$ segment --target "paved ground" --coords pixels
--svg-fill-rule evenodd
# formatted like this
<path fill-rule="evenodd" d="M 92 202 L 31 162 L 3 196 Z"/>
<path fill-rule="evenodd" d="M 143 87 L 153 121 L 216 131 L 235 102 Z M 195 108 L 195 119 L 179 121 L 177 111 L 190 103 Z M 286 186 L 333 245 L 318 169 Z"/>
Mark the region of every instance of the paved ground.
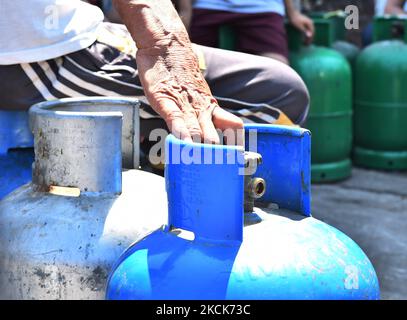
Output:
<path fill-rule="evenodd" d="M 352 178 L 346 181 L 334 184 L 314 185 L 312 189 L 313 216 L 334 226 L 345 233 L 358 243 L 372 261 L 379 278 L 382 299 L 407 299 L 407 173 L 385 173 L 354 168 Z"/>

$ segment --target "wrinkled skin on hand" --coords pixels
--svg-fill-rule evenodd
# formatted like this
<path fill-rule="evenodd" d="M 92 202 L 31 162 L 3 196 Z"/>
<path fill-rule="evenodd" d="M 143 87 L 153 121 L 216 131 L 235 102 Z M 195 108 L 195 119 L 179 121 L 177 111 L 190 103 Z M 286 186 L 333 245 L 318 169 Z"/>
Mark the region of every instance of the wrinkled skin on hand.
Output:
<path fill-rule="evenodd" d="M 199 68 L 198 60 L 192 48 L 187 32 L 170 1 L 164 0 L 137 1 L 116 0 L 115 5 L 136 42 L 138 49 L 136 60 L 138 66 L 140 79 L 147 98 L 154 109 L 162 116 L 172 133 L 183 140 L 192 140 L 196 142 L 219 143 L 219 137 L 215 128 L 222 130 L 231 129 L 242 129 L 243 123 L 239 118 L 227 112 L 219 107 L 209 88 Z M 228 144 L 243 144 L 242 131 L 237 139 L 229 138 Z"/>
<path fill-rule="evenodd" d="M 200 141 L 203 135 L 208 142 L 219 143 L 216 131 L 212 121 L 212 116 L 214 109 L 218 106 L 216 101 L 213 97 L 207 84 L 200 71 L 196 57 L 191 48 L 180 43 L 184 39 L 178 39 L 166 44 L 144 49 L 143 48 L 138 50 L 136 59 L 140 73 L 140 78 L 144 88 L 146 96 L 151 103 L 153 108 L 161 115 L 166 122 L 171 132 L 183 139 L 189 140 L 191 138 L 195 141 Z"/>

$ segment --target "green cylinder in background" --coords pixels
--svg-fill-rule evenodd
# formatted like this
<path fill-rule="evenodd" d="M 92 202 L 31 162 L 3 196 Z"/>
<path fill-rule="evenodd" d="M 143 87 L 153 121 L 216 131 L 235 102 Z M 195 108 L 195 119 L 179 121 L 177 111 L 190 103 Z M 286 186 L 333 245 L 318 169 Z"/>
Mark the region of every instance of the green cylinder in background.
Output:
<path fill-rule="evenodd" d="M 237 41 L 235 32 L 232 26 L 228 25 L 222 25 L 221 27 L 220 25 L 218 36 L 219 34 L 218 47 L 218 48 L 226 50 L 230 50 L 232 51 L 236 50 L 236 41 Z"/>
<path fill-rule="evenodd" d="M 313 41 L 315 45 L 329 47 L 342 54 L 346 58 L 353 68 L 357 57 L 360 52 L 359 47 L 345 40 L 345 23 L 346 15 L 343 11 L 326 12 L 314 12 L 309 15 L 313 20 L 315 25 L 316 31 L 315 37 Z M 328 20 L 331 21 L 330 27 L 323 22 Z"/>
<path fill-rule="evenodd" d="M 352 143 L 352 80 L 351 67 L 343 55 L 329 48 L 313 45 L 306 47 L 302 45 L 302 35 L 292 25 L 286 25 L 289 37 L 290 55 L 291 66 L 297 71 L 304 81 L 308 88 L 311 100 L 310 111 L 306 125 L 312 134 L 312 167 L 311 172 L 312 182 L 332 182 L 348 178 L 351 174 L 351 162 L 350 158 Z M 326 30 L 329 36 L 333 21 L 322 21 L 325 25 L 322 30 Z"/>
<path fill-rule="evenodd" d="M 357 59 L 356 66 L 355 114 L 355 137 L 354 160 L 357 165 L 370 168 L 386 170 L 407 170 L 407 46 L 406 42 L 407 36 L 407 20 L 394 17 L 381 17 L 374 20 L 374 38 L 375 42 L 364 50 Z"/>

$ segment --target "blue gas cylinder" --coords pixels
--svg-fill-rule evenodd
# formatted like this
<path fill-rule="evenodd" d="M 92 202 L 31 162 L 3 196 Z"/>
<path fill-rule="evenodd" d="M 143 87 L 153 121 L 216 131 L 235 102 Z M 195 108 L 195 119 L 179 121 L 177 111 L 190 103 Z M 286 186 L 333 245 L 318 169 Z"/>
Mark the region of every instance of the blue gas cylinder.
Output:
<path fill-rule="evenodd" d="M 28 120 L 28 113 L 24 111 L 0 111 L 0 200 L 9 193 L 20 186 L 31 181 L 31 167 L 34 160 L 33 143 L 33 137 L 29 129 Z"/>
<path fill-rule="evenodd" d="M 247 182 L 247 163 L 244 148 L 185 143 L 170 135 L 166 142 L 166 168 L 165 174 L 168 199 L 168 224 L 136 243 L 125 252 L 113 269 L 109 277 L 106 299 L 276 299 L 379 299 L 379 283 L 374 269 L 368 258 L 357 244 L 340 231 L 310 216 L 310 133 L 305 129 L 265 125 L 246 125 L 246 150 L 261 154 L 263 162 L 250 181 L 264 180 L 262 207 L 246 210 Z M 256 135 L 254 144 L 250 135 Z M 185 162 L 185 155 L 190 156 L 189 160 Z"/>

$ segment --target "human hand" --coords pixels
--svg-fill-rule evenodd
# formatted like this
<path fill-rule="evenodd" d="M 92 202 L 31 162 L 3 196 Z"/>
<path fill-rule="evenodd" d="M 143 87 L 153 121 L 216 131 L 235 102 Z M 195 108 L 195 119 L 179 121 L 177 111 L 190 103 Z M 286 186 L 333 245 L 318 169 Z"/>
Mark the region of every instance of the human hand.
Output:
<path fill-rule="evenodd" d="M 307 45 L 311 44 L 315 33 L 315 30 L 313 20 L 308 17 L 304 15 L 298 11 L 295 11 L 289 18 L 290 22 L 298 29 L 304 33 L 305 37 L 305 42 Z"/>
<path fill-rule="evenodd" d="M 212 95 L 199 67 L 198 59 L 193 50 L 187 31 L 170 0 L 114 0 L 115 6 L 136 43 L 138 48 L 136 59 L 140 78 L 146 96 L 151 106 L 165 121 L 172 133 L 180 139 L 197 142 L 212 143 L 219 143 L 219 136 L 216 129 L 225 130 L 230 129 L 225 135 L 227 144 L 243 144 L 243 129 L 243 123 L 241 119 L 220 108 Z M 236 132 L 233 137 L 232 132 Z"/>
<path fill-rule="evenodd" d="M 243 124 L 241 119 L 219 107 L 217 101 L 212 95 L 209 87 L 200 71 L 198 61 L 186 34 L 181 32 L 168 41 L 159 41 L 152 47 L 139 49 L 136 58 L 140 77 L 146 96 L 154 110 L 160 114 L 173 134 L 183 140 L 208 143 L 220 143 L 216 129 L 224 130 L 231 129 L 235 133 L 235 137 L 227 136 L 227 144 L 236 144 L 241 145 L 243 141 L 242 132 Z"/>

